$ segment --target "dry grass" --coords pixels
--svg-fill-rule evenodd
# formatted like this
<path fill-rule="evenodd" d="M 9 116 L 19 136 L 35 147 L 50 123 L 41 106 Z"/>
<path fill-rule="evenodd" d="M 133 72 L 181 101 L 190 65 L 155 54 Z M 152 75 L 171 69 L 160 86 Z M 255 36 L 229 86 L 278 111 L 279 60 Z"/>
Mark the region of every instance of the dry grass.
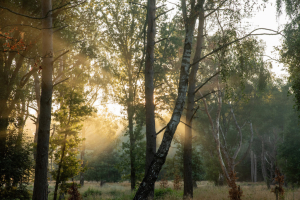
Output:
<path fill-rule="evenodd" d="M 79 189 L 80 193 L 82 194 L 90 188 L 92 189 L 101 191 L 103 193 L 99 196 L 100 195 L 86 197 L 82 200 L 106 200 L 110 199 L 119 200 L 127 200 L 132 199 L 134 194 L 130 190 L 130 182 L 111 183 L 107 183 L 101 188 L 99 182 L 85 182 L 85 186 Z M 211 182 L 203 181 L 198 183 L 198 187 L 194 191 L 194 200 L 228 200 L 228 192 L 229 188 L 226 186 L 218 187 L 214 186 Z M 238 182 L 237 184 L 241 186 L 243 193 L 242 200 L 275 200 L 275 195 L 268 189 L 264 183 L 256 183 Z M 285 188 L 285 200 L 300 200 L 300 189 L 290 190 L 292 189 Z M 162 200 L 171 200 L 182 199 L 183 191 L 173 191 L 171 194 L 167 195 L 163 198 L 159 198 Z M 168 184 L 171 189 L 173 189 L 173 182 L 169 180 Z M 54 187 L 54 183 L 50 183 L 50 190 L 53 191 Z M 155 185 L 156 188 L 160 188 L 159 185 L 159 181 Z M 52 200 L 52 195 L 50 195 L 48 200 Z"/>

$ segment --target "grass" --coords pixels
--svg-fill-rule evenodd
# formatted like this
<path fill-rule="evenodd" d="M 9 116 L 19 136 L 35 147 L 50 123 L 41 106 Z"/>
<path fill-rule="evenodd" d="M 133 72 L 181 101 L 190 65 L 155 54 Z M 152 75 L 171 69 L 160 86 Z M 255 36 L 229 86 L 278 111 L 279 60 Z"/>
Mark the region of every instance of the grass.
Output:
<path fill-rule="evenodd" d="M 134 196 L 134 192 L 130 191 L 130 182 L 111 183 L 107 183 L 102 187 L 100 187 L 100 184 L 96 182 L 85 182 L 85 185 L 79 189 L 79 191 L 83 197 L 83 200 L 131 200 Z M 226 186 L 218 187 L 207 181 L 198 182 L 198 187 L 194 191 L 194 200 L 228 200 L 228 187 Z M 237 184 L 240 185 L 243 192 L 242 200 L 275 200 L 275 194 L 268 190 L 265 184 L 261 182 L 258 183 L 240 182 Z M 155 200 L 182 200 L 183 190 L 177 191 L 173 190 L 173 184 L 170 180 L 168 184 L 170 188 L 166 189 L 160 189 L 158 181 L 155 185 L 156 189 L 155 194 Z M 295 200 L 300 199 L 300 189 L 293 190 L 285 187 L 285 200 Z M 49 196 L 49 200 L 53 199 L 54 182 L 49 184 L 50 193 Z"/>

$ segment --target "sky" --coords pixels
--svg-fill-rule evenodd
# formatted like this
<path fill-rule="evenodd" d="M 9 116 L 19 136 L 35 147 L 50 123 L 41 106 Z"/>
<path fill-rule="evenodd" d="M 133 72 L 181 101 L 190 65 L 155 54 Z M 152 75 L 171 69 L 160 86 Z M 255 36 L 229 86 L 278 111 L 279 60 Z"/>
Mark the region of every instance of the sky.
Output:
<path fill-rule="evenodd" d="M 245 20 L 248 21 L 253 27 L 253 29 L 258 28 L 265 28 L 272 29 L 278 31 L 279 31 L 283 30 L 284 26 L 284 24 L 288 22 L 288 19 L 285 14 L 284 10 L 283 9 L 283 14 L 278 17 L 277 15 L 276 8 L 276 0 L 269 0 L 269 2 L 266 6 L 266 8 L 262 11 L 257 12 L 255 16 L 251 19 Z M 267 35 L 269 36 L 257 36 L 258 38 L 262 40 L 266 43 L 266 47 L 265 54 L 273 58 L 279 58 L 278 54 L 274 51 L 274 47 L 276 46 L 280 46 L 282 42 L 282 36 L 278 35 L 272 35 L 274 36 Z M 272 61 L 273 68 L 270 70 L 275 73 L 276 77 L 283 77 L 288 75 L 287 71 L 285 71 L 283 65 L 275 61 Z M 269 58 L 264 56 L 264 60 L 268 60 Z"/>

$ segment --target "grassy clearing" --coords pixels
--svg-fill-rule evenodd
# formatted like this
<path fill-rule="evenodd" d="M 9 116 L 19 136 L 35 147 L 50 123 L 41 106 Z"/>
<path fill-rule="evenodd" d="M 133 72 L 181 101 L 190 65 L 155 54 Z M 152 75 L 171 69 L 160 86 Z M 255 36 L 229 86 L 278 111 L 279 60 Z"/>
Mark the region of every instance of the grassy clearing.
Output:
<path fill-rule="evenodd" d="M 85 186 L 79 189 L 79 190 L 84 200 L 131 200 L 135 194 L 130 191 L 130 182 L 112 183 L 107 183 L 102 187 L 100 187 L 100 184 L 96 182 L 85 182 Z M 228 186 L 216 187 L 211 183 L 206 181 L 198 182 L 198 187 L 194 191 L 194 200 L 228 200 Z M 242 182 L 238 183 L 243 191 L 243 200 L 275 200 L 275 195 L 269 191 L 264 183 L 252 183 Z M 183 191 L 181 190 L 177 191 L 173 190 L 173 184 L 170 180 L 168 183 L 169 189 L 160 189 L 158 181 L 155 186 L 156 188 L 156 195 L 155 199 L 160 200 L 177 200 L 182 199 Z M 285 200 L 296 200 L 300 199 L 300 189 L 291 190 L 291 189 L 285 188 Z M 50 193 L 49 196 L 49 200 L 53 199 L 54 182 L 49 184 Z"/>

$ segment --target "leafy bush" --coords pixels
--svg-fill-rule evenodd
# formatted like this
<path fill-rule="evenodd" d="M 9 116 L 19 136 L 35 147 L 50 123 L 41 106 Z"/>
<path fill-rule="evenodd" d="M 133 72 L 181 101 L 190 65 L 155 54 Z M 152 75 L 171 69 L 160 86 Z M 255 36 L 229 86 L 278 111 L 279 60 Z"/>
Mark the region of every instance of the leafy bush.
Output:
<path fill-rule="evenodd" d="M 98 195 L 99 197 L 102 193 L 102 192 L 96 189 L 92 188 L 88 188 L 88 190 L 87 190 L 83 193 L 83 197 L 94 196 Z"/>
<path fill-rule="evenodd" d="M 31 193 L 28 191 L 27 186 L 29 184 L 32 173 L 33 165 L 32 154 L 31 156 L 32 148 L 30 142 L 26 142 L 26 139 L 23 134 L 18 134 L 17 129 L 10 130 L 7 138 L 4 149 L 4 156 L 0 156 L 0 195 L 1 199 L 8 199 L 6 200 L 15 199 L 23 199 L 21 200 L 31 199 Z"/>
<path fill-rule="evenodd" d="M 162 198 L 166 196 L 167 195 L 169 195 L 173 193 L 173 190 L 170 188 L 161 188 L 159 189 L 155 189 L 154 194 L 155 198 Z"/>

